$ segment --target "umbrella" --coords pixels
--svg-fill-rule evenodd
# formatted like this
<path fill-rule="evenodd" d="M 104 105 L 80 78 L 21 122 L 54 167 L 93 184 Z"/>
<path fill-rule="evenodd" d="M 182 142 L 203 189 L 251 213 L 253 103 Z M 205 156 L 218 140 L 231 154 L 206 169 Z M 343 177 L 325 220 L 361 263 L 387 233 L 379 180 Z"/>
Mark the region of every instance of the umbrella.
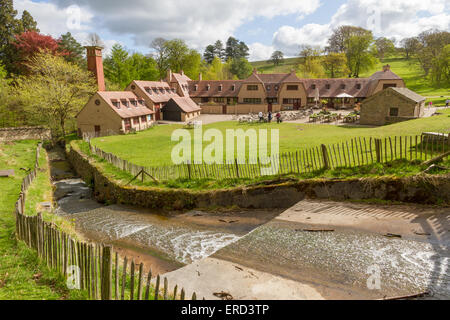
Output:
<path fill-rule="evenodd" d="M 343 107 L 345 107 L 345 98 L 354 98 L 354 97 L 346 93 L 341 93 L 343 94 L 340 94 L 336 97 L 338 98 L 342 98 L 343 100 Z"/>
<path fill-rule="evenodd" d="M 319 89 L 316 87 L 315 95 L 314 100 L 316 102 L 316 106 L 317 108 L 317 104 L 320 100 L 320 96 Z"/>

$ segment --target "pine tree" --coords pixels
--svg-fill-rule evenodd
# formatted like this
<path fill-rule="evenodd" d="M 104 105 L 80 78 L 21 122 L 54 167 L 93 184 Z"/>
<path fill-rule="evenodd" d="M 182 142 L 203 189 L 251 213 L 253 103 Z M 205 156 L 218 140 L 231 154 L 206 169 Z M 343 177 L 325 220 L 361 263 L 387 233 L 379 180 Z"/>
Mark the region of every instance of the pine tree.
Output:
<path fill-rule="evenodd" d="M 84 57 L 84 49 L 82 45 L 76 41 L 76 39 L 72 36 L 70 32 L 65 33 L 67 34 L 62 35 L 59 39 L 59 49 L 62 51 L 68 53 L 65 57 L 66 61 L 76 64 L 84 68 L 86 65 Z"/>

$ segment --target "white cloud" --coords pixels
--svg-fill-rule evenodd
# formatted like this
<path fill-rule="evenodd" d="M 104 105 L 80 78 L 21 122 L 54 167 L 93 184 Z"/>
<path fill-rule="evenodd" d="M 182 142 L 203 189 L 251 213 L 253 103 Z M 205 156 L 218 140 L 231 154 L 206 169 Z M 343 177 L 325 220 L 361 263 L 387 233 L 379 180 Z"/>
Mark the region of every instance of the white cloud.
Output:
<path fill-rule="evenodd" d="M 271 59 L 270 58 L 275 49 L 273 46 L 268 46 L 257 42 L 250 45 L 249 46 L 249 51 L 250 55 L 249 60 L 252 61 L 258 61 Z"/>
<path fill-rule="evenodd" d="M 332 32 L 330 25 L 308 24 L 298 29 L 291 26 L 282 26 L 274 35 L 273 40 L 274 46 L 284 52 L 286 56 L 294 56 L 298 55 L 301 45 L 306 44 L 314 46 L 325 46 L 329 37 Z"/>
<path fill-rule="evenodd" d="M 382 36 L 398 40 L 408 37 L 416 36 L 423 31 L 434 28 L 445 30 L 450 30 L 450 15 L 448 11 L 450 4 L 447 0 L 385 0 L 381 1 L 377 0 L 348 0 L 347 3 L 343 4 L 327 24 L 310 24 L 297 28 L 290 26 L 282 26 L 274 33 L 273 44 L 277 49 L 284 50 L 286 55 L 297 55 L 299 46 L 303 44 L 326 46 L 327 40 L 331 34 L 334 28 L 343 25 L 350 25 L 359 26 L 373 31 L 375 36 Z"/>
<path fill-rule="evenodd" d="M 245 0 L 197 0 L 187 1 L 171 0 L 159 1 L 137 0 L 130 2 L 119 0 L 98 0 L 94 1 L 82 0 L 75 1 L 71 0 L 50 0 L 61 8 L 71 5 L 75 3 L 90 10 L 94 14 L 93 21 L 96 27 L 108 30 L 111 34 L 132 37 L 136 46 L 147 46 L 155 37 L 176 38 L 181 38 L 187 41 L 192 47 L 200 49 L 218 39 L 225 40 L 242 24 L 258 17 L 272 18 L 276 16 L 293 14 L 306 15 L 313 13 L 320 5 L 320 0 L 301 1 L 283 0 L 274 1 L 270 0 L 249 1 Z"/>

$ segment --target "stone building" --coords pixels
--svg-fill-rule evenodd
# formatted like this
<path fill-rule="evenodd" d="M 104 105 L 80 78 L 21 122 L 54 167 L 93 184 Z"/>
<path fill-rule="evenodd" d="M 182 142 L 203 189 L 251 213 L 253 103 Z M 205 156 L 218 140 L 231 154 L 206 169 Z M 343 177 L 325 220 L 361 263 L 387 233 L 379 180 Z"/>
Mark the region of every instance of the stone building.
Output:
<path fill-rule="evenodd" d="M 414 92 L 406 88 L 389 87 L 387 89 L 380 91 L 362 102 L 361 111 L 360 124 L 365 125 L 384 125 L 404 121 L 420 118 L 424 115 L 425 102 L 426 98 L 421 96 Z"/>

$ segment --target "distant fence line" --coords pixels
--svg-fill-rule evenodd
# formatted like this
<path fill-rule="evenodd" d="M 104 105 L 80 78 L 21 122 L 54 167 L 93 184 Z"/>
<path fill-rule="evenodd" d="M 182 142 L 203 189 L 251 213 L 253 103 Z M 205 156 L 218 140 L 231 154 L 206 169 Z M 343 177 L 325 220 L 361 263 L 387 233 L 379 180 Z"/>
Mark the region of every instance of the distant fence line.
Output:
<path fill-rule="evenodd" d="M 59 229 L 53 224 L 44 221 L 40 212 L 35 216 L 29 216 L 25 214 L 26 192 L 35 178 L 39 169 L 39 157 L 42 144 L 39 144 L 36 151 L 36 160 L 34 168 L 23 180 L 20 195 L 16 205 L 15 213 L 16 219 L 16 235 L 18 239 L 23 241 L 31 248 L 37 251 L 39 258 L 46 262 L 48 267 L 58 272 L 64 276 L 75 280 L 76 287 L 87 291 L 90 299 L 101 300 L 148 300 L 153 295 L 154 299 L 171 300 L 185 300 L 186 296 L 185 290 L 176 286 L 170 291 L 167 278 L 161 279 L 160 275 L 152 275 L 151 270 L 145 275 L 143 263 L 137 264 L 125 257 L 121 263 L 118 253 L 113 251 L 113 247 L 100 244 L 78 241 Z M 196 294 L 193 293 L 191 300 L 197 300 Z M 79 269 L 79 278 L 75 277 Z M 151 283 L 156 280 L 154 287 Z"/>
<path fill-rule="evenodd" d="M 348 168 L 379 163 L 385 163 L 400 159 L 425 161 L 445 151 L 450 149 L 450 140 L 448 135 L 440 134 L 422 134 L 424 135 L 387 137 L 382 139 L 376 138 L 357 137 L 345 142 L 335 144 L 319 146 L 293 152 L 288 152 L 262 159 L 256 157 L 243 160 L 236 159 L 233 161 L 222 164 L 208 163 L 197 164 L 188 162 L 183 164 L 170 166 L 148 167 L 138 165 L 123 159 L 111 153 L 106 152 L 94 145 L 88 140 L 89 148 L 92 153 L 116 167 L 135 176 L 145 172 L 159 180 L 184 179 L 197 179 L 210 178 L 214 179 L 237 178 L 257 178 L 262 176 L 261 168 L 267 168 L 266 175 L 300 174 L 313 172 L 325 169 Z M 269 161 L 274 165 L 267 169 Z M 144 181 L 145 175 L 140 177 Z"/>

